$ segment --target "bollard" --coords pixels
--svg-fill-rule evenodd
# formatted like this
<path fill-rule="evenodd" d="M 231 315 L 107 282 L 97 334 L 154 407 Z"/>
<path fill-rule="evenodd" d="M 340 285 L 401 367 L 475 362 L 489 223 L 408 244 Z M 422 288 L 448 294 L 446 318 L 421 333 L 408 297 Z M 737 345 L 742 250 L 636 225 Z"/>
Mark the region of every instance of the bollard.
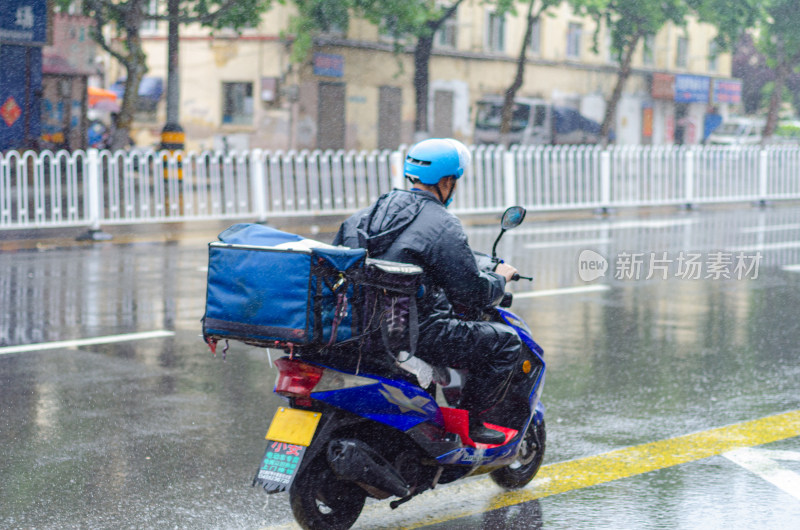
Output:
<path fill-rule="evenodd" d="M 183 179 L 182 157 L 180 152 L 184 150 L 185 144 L 185 133 L 180 125 L 172 123 L 167 123 L 164 127 L 161 134 L 161 142 L 160 149 L 164 151 L 169 151 L 170 155 L 174 155 L 176 158 L 177 190 L 173 190 L 169 180 L 169 160 L 166 155 L 162 158 L 163 162 L 163 174 L 164 182 L 168 191 L 165 206 L 165 212 L 169 212 L 171 208 L 170 200 L 174 194 L 178 197 L 176 217 L 182 215 L 184 210 L 183 199 L 183 194 L 180 185 Z"/>

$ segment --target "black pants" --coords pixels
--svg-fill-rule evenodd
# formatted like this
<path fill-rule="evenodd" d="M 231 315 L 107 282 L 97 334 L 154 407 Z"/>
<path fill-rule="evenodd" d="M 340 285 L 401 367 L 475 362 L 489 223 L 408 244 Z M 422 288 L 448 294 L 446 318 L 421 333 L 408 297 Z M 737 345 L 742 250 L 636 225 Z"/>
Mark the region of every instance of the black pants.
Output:
<path fill-rule="evenodd" d="M 444 318 L 426 322 L 421 328 L 416 355 L 432 364 L 466 369 L 470 372 L 464 386 L 460 407 L 478 415 L 486 411 L 499 402 L 504 396 L 521 351 L 521 341 L 512 328 L 503 324 L 492 322 L 464 321 L 448 318 Z"/>

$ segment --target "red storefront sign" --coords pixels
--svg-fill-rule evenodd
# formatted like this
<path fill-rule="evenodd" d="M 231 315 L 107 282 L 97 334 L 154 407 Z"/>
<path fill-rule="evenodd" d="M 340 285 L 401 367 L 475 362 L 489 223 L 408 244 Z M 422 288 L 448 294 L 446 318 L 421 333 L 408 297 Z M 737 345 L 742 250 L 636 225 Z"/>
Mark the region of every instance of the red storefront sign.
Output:
<path fill-rule="evenodd" d="M 675 77 L 673 74 L 657 73 L 653 73 L 652 79 L 651 96 L 655 99 L 663 99 L 673 101 L 675 94 Z"/>

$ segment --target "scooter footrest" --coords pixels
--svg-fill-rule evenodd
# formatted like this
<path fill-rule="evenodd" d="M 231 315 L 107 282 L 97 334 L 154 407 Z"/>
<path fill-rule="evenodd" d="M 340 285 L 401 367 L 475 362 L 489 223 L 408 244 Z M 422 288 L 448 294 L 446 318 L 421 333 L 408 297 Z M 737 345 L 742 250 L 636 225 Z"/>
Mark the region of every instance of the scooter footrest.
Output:
<path fill-rule="evenodd" d="M 502 432 L 505 436 L 505 441 L 501 444 L 494 445 L 478 443 L 474 442 L 469 436 L 469 413 L 467 410 L 445 407 L 440 407 L 443 414 L 446 432 L 458 434 L 464 444 L 470 446 L 478 448 L 489 448 L 498 447 L 507 443 L 518 434 L 517 430 L 506 427 L 485 423 L 486 427 Z"/>

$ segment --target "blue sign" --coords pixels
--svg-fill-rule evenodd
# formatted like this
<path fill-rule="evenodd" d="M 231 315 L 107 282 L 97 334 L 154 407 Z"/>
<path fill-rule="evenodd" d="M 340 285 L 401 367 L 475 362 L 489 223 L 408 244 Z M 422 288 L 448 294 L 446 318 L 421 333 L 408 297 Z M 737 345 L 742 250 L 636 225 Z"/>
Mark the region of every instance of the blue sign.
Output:
<path fill-rule="evenodd" d="M 709 84 L 710 78 L 704 76 L 675 74 L 674 99 L 675 102 L 686 103 L 708 103 L 709 99 Z"/>
<path fill-rule="evenodd" d="M 3 0 L 0 12 L 0 43 L 5 44 L 37 46 L 43 46 L 47 44 L 48 13 L 47 0 Z"/>
<path fill-rule="evenodd" d="M 742 80 L 728 79 L 715 79 L 713 85 L 713 101 L 716 103 L 730 103 L 735 104 L 741 102 L 742 84 Z"/>
<path fill-rule="evenodd" d="M 40 136 L 41 114 L 40 91 L 42 80 L 42 51 L 40 47 L 2 45 L 0 49 L 0 151 L 25 147 L 30 147 L 33 141 Z"/>
<path fill-rule="evenodd" d="M 337 54 L 313 53 L 313 69 L 314 75 L 332 77 L 343 77 L 344 63 L 344 56 Z"/>

